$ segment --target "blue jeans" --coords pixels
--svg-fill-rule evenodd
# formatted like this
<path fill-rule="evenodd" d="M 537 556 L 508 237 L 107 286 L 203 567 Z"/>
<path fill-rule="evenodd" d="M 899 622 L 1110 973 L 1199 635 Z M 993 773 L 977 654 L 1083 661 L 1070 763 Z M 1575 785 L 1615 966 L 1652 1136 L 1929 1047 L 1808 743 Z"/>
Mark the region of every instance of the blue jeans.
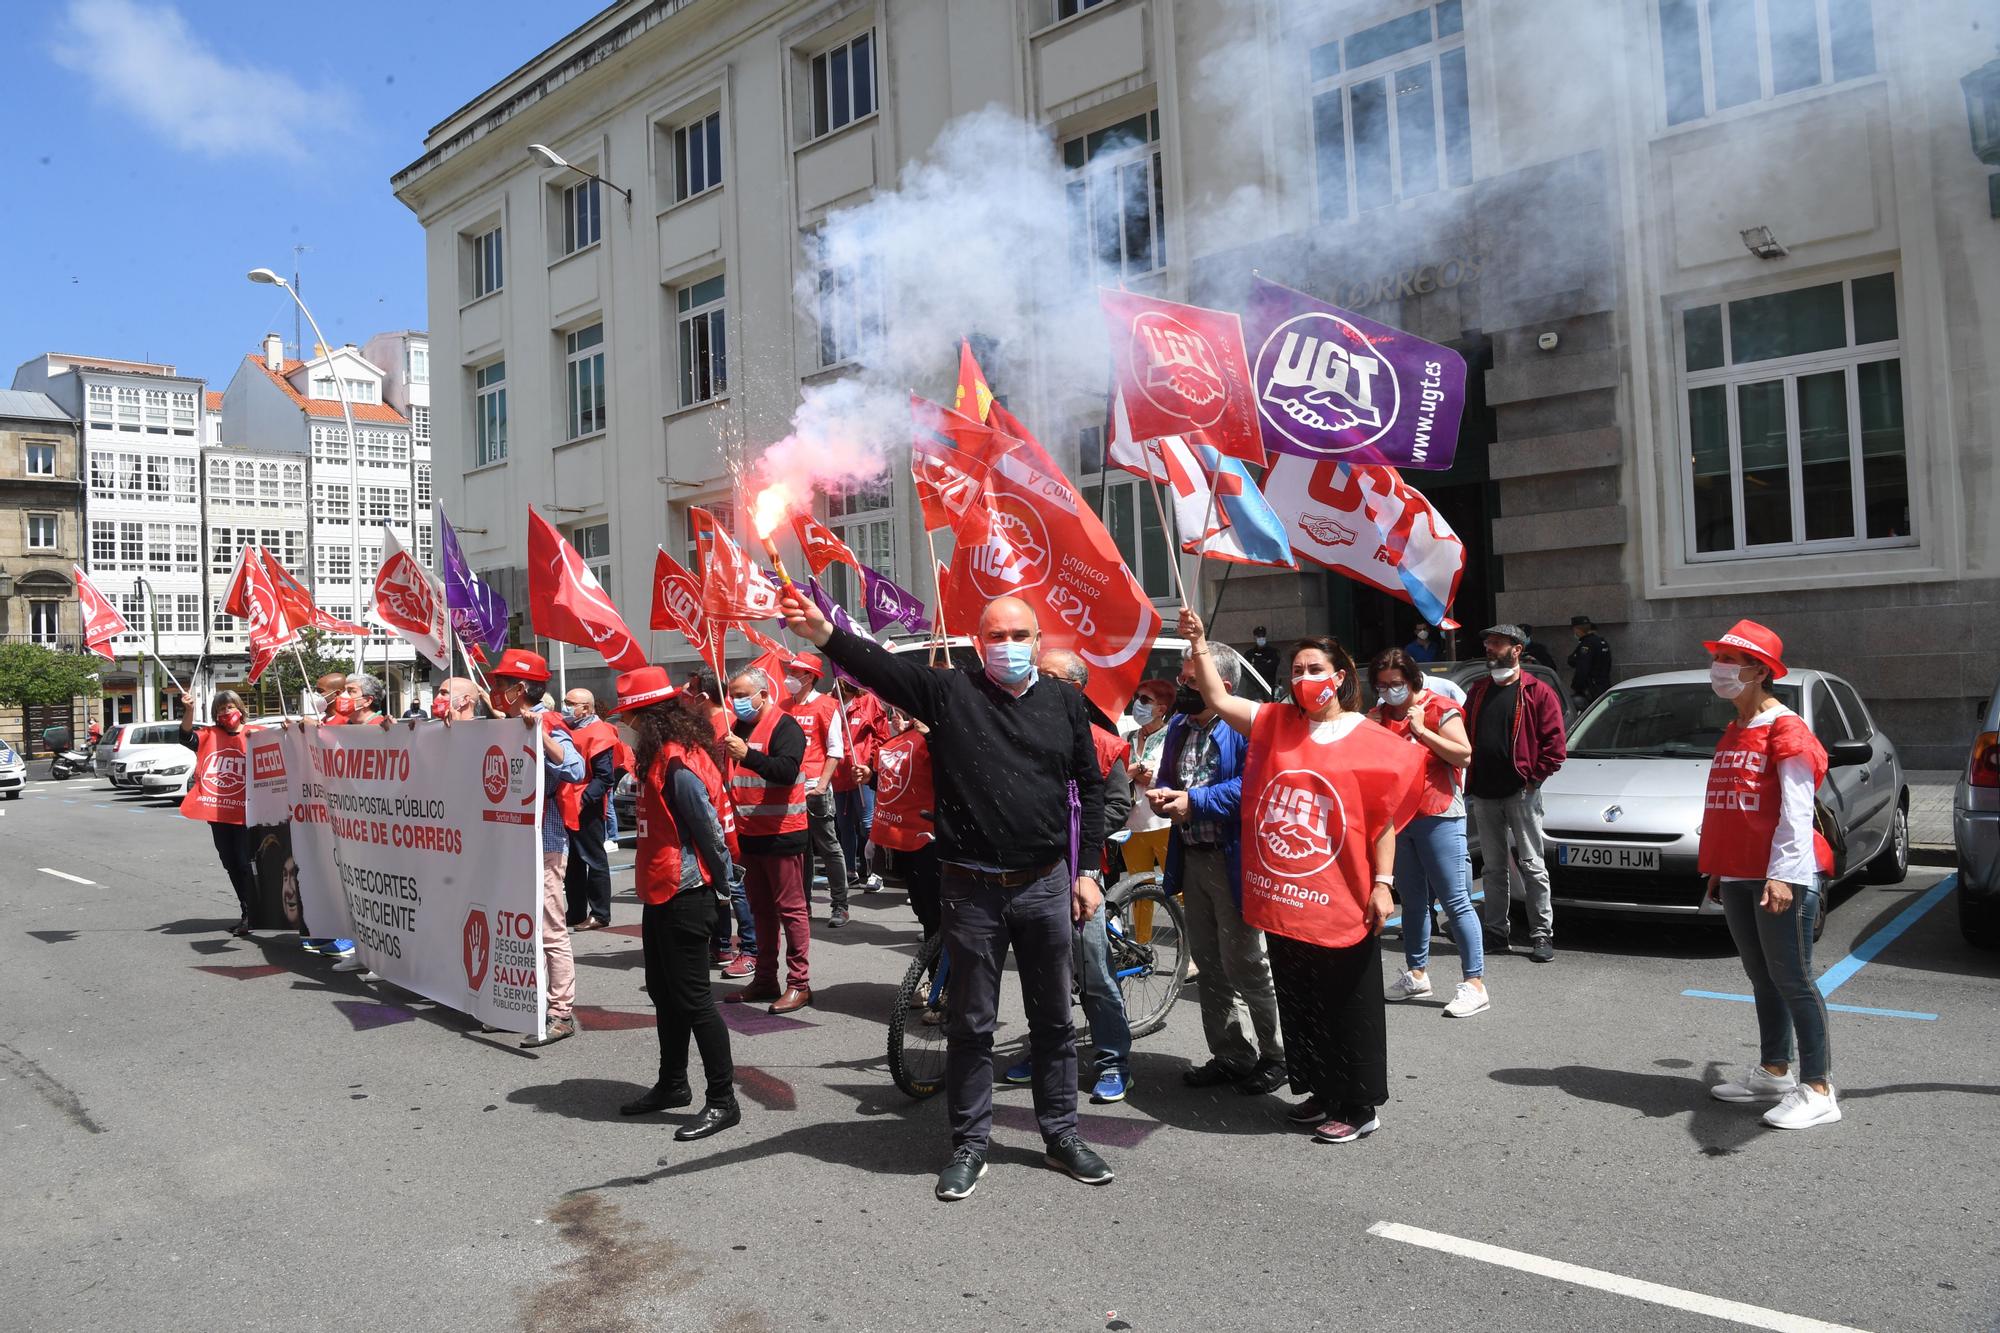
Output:
<path fill-rule="evenodd" d="M 1484 944 L 1480 921 L 1471 898 L 1469 857 L 1464 816 L 1437 815 L 1416 818 L 1396 837 L 1395 886 L 1402 908 L 1401 933 L 1407 968 L 1424 970 L 1429 958 L 1432 900 L 1436 900 L 1450 920 L 1461 957 L 1463 976 L 1468 980 L 1483 977 Z"/>
<path fill-rule="evenodd" d="M 1081 983 L 1082 1003 L 1096 1055 L 1095 1068 L 1100 1076 L 1113 1071 L 1124 1073 L 1128 1068 L 1132 1036 L 1118 980 L 1111 971 L 1105 911 L 1100 907 L 1077 936 L 1074 965 Z"/>
<path fill-rule="evenodd" d="M 864 785 L 852 791 L 835 791 L 837 835 L 845 856 L 850 883 L 860 883 L 866 876 L 866 850 L 875 810 L 876 794 L 874 788 Z"/>
<path fill-rule="evenodd" d="M 1824 1081 L 1830 1073 L 1830 1036 L 1825 1002 L 1812 977 L 1813 925 L 1822 906 L 1819 885 L 1792 885 L 1793 900 L 1785 912 L 1773 915 L 1759 907 L 1765 880 L 1723 880 L 1721 899 L 1725 917 L 1753 990 L 1763 1064 L 1791 1062 L 1796 1038 L 1800 1082 Z"/>
<path fill-rule="evenodd" d="M 735 934 L 738 938 L 741 952 L 754 955 L 756 951 L 756 932 L 745 887 L 743 866 L 735 863 L 732 867 L 730 911 L 717 911 L 711 935 L 713 946 L 719 950 L 728 947 L 731 936 L 731 915 L 734 917 Z"/>

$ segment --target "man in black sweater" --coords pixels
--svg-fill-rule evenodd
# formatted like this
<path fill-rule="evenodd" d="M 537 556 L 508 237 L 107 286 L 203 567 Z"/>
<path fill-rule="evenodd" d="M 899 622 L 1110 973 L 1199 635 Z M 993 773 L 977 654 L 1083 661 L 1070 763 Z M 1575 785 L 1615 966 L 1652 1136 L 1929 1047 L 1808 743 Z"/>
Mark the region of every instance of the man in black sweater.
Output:
<path fill-rule="evenodd" d="M 983 609 L 977 635 L 984 669 L 938 670 L 833 627 L 805 596 L 788 591 L 781 604 L 789 630 L 815 644 L 855 679 L 930 728 L 944 935 L 950 964 L 946 1077 L 954 1150 L 936 1185 L 936 1197 L 950 1201 L 970 1194 L 985 1171 L 992 1116 L 992 1049 L 1001 969 L 1010 944 L 1017 956 L 1035 1073 L 1034 1104 L 1048 1164 L 1087 1184 L 1107 1184 L 1113 1173 L 1076 1133 L 1076 1053 L 1071 1011 L 1072 947 L 1075 931 L 1100 908 L 1104 786 L 1084 696 L 1073 687 L 1038 677 L 1039 629 L 1033 609 L 1017 598 L 999 598 Z"/>

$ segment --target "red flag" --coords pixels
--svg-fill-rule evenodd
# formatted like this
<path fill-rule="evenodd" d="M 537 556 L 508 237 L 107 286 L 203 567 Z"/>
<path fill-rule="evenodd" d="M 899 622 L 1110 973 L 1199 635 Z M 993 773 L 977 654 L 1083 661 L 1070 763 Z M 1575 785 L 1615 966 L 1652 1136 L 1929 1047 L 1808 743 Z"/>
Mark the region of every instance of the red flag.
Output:
<path fill-rule="evenodd" d="M 298 627 L 310 626 L 341 635 L 366 635 L 371 632 L 366 626 L 339 620 L 318 607 L 304 585 L 294 576 L 266 549 L 260 546 L 255 549 L 291 622 Z"/>
<path fill-rule="evenodd" d="M 646 665 L 646 656 L 606 593 L 571 545 L 531 507 L 529 517 L 529 596 L 533 628 L 538 635 L 598 651 L 610 665 L 625 671 Z"/>
<path fill-rule="evenodd" d="M 221 605 L 224 612 L 233 617 L 247 619 L 250 615 L 249 588 L 248 584 L 249 566 L 253 559 L 252 552 L 255 548 L 247 546 L 239 549 L 239 557 L 223 596 Z"/>
<path fill-rule="evenodd" d="M 691 506 L 689 513 L 697 547 L 698 561 L 702 569 L 702 610 L 707 617 L 723 621 L 767 620 L 777 618 L 780 589 L 742 551 L 706 510 Z"/>
<path fill-rule="evenodd" d="M 1143 675 L 1151 648 L 1164 624 L 1159 613 L 1126 566 L 1107 530 L 1036 443 L 1013 438 L 934 404 L 920 404 L 916 412 L 920 434 L 956 445 L 954 464 L 978 481 L 981 502 L 969 505 L 954 525 L 955 548 L 949 578 L 939 600 L 948 624 L 955 629 L 976 621 L 980 608 L 999 596 L 1018 596 L 1036 610 L 1046 646 L 1074 649 L 1092 669 L 1088 695 L 1111 717 L 1120 714 Z"/>
<path fill-rule="evenodd" d="M 131 632 L 129 625 L 90 580 L 79 565 L 72 566 L 80 606 L 84 641 L 92 652 L 114 662 L 116 656 L 104 646 L 114 636 Z"/>
<path fill-rule="evenodd" d="M 656 556 L 650 627 L 655 630 L 668 629 L 679 631 L 700 656 L 721 675 L 722 650 L 727 626 L 722 622 L 708 620 L 701 608 L 702 592 L 701 582 L 661 547 Z"/>
<path fill-rule="evenodd" d="M 377 617 L 412 645 L 417 652 L 441 670 L 449 670 L 451 663 L 451 644 L 446 597 L 442 582 L 428 572 L 404 549 L 391 528 L 383 528 L 385 558 L 374 579 L 374 607 Z"/>
<path fill-rule="evenodd" d="M 960 414 L 978 422 L 985 423 L 994 404 L 994 396 L 970 347 L 969 340 L 962 339 L 957 389 L 953 407 Z"/>
<path fill-rule="evenodd" d="M 849 546 L 837 535 L 808 513 L 797 516 L 792 521 L 793 528 L 814 575 L 822 574 L 830 563 L 843 562 L 854 568 L 858 576 L 861 572 L 861 564 Z"/>
<path fill-rule="evenodd" d="M 1131 293 L 1100 289 L 1100 300 L 1112 346 L 1114 366 L 1134 437 L 1141 439 L 1206 431 L 1207 442 L 1225 455 L 1262 466 L 1266 461 L 1238 315 Z"/>
<path fill-rule="evenodd" d="M 765 653 L 777 654 L 788 658 L 789 654 L 782 644 L 774 638 L 758 630 L 748 623 L 742 623 L 735 626 L 753 645 Z"/>
<path fill-rule="evenodd" d="M 224 611 L 248 620 L 249 682 L 255 683 L 280 651 L 298 639 L 297 629 L 290 619 L 262 561 L 251 556 L 246 547 L 225 599 Z"/>

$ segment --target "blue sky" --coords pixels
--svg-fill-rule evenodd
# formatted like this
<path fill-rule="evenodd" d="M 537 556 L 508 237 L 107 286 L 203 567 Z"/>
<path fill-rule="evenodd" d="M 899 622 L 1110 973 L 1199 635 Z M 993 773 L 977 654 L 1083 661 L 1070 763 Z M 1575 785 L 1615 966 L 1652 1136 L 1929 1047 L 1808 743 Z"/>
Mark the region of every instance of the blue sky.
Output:
<path fill-rule="evenodd" d="M 290 274 L 299 243 L 302 293 L 331 342 L 360 342 L 376 331 L 426 326 L 422 233 L 412 214 L 390 194 L 389 176 L 421 154 L 424 133 L 446 115 L 601 9 L 607 0 L 355 0 L 333 8 L 239 0 L 37 0 L 11 18 L 7 79 L 0 80 L 0 125 L 6 128 L 0 203 L 0 388 L 22 361 L 48 350 L 171 362 L 221 388 L 267 330 L 293 337 L 293 307 L 282 290 L 251 285 L 242 275 L 260 265 Z"/>

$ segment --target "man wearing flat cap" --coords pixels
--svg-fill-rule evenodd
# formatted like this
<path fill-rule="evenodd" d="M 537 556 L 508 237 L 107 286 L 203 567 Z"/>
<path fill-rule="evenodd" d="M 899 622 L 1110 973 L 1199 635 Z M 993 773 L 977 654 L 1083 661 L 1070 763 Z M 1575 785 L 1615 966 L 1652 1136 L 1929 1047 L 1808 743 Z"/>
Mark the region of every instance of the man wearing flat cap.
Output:
<path fill-rule="evenodd" d="M 1472 751 L 1465 789 L 1468 811 L 1477 833 L 1483 862 L 1485 942 L 1489 954 L 1507 953 L 1510 907 L 1509 854 L 1518 865 L 1527 893 L 1531 956 L 1537 962 L 1553 961 L 1553 918 L 1550 880 L 1543 854 L 1541 784 L 1564 763 L 1567 742 L 1558 692 L 1520 667 L 1527 636 L 1518 624 L 1498 624 L 1486 630 L 1481 638 L 1489 672 L 1468 688 L 1465 715 Z"/>

